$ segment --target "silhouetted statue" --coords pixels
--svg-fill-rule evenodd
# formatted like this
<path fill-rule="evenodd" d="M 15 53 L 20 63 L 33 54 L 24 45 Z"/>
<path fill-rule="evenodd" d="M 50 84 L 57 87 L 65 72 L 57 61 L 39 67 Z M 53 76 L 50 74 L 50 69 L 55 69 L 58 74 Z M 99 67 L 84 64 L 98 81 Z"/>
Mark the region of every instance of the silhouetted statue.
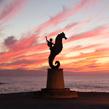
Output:
<path fill-rule="evenodd" d="M 47 44 L 50 48 L 51 52 L 49 56 L 49 64 L 52 69 L 58 69 L 60 65 L 60 63 L 61 62 L 57 61 L 54 63 L 58 65 L 54 66 L 53 64 L 53 61 L 56 55 L 60 53 L 63 47 L 62 42 L 62 38 L 68 39 L 65 37 L 65 35 L 63 31 L 62 33 L 58 34 L 55 40 L 55 44 L 52 43 L 52 39 L 49 40 L 51 41 L 48 41 L 46 36 L 45 35 L 47 43 Z M 54 46 L 53 47 L 53 45 L 54 45 Z"/>

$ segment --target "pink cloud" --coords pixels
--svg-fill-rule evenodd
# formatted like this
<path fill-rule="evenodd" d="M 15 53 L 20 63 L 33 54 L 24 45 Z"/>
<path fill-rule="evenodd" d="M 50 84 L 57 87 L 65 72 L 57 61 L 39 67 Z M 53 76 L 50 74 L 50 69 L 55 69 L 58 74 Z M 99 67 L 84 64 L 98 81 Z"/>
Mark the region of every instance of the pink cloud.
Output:
<path fill-rule="evenodd" d="M 47 21 L 44 23 L 38 26 L 32 30 L 30 31 L 43 31 L 43 34 L 46 30 L 47 29 L 48 29 L 54 26 L 56 26 L 61 23 L 68 19 L 69 18 L 84 7 L 82 6 L 85 6 L 87 2 L 88 4 L 88 1 L 86 0 L 81 1 L 83 2 L 78 3 L 75 7 L 71 8 L 66 8 L 61 12 L 53 17 L 48 21 Z"/>
<path fill-rule="evenodd" d="M 36 58 L 41 56 L 41 59 L 46 59 L 42 57 L 44 56 L 45 58 L 46 54 L 47 53 L 42 54 L 44 53 L 39 53 L 45 50 L 47 50 L 47 46 L 46 43 L 42 44 L 37 44 L 37 35 L 34 35 L 31 37 L 22 38 L 21 40 L 14 40 L 13 41 L 14 37 L 10 37 L 5 40 L 4 44 L 8 47 L 9 51 L 7 52 L 2 53 L 1 56 L 0 63 L 14 62 L 15 61 L 23 59 L 34 58 L 36 60 L 38 59 Z M 35 55 L 34 56 L 32 55 L 31 54 L 31 53 Z M 15 43 L 12 43 L 13 42 Z"/>
<path fill-rule="evenodd" d="M 104 31 L 107 30 L 108 27 L 100 26 L 102 27 L 98 27 L 93 30 L 89 31 L 90 32 L 83 33 L 79 35 L 75 35 L 74 37 L 74 35 L 70 37 L 70 40 L 66 43 L 73 41 L 83 39 L 92 37 L 99 36 L 102 34 L 103 34 Z"/>
<path fill-rule="evenodd" d="M 65 21 L 66 20 L 79 11 L 83 8 L 83 7 L 88 5 L 89 6 L 93 6 L 101 2 L 102 2 L 102 0 L 93 2 L 93 3 L 89 1 L 85 0 L 81 1 L 83 2 L 78 3 L 75 7 L 71 8 L 64 8 L 63 11 L 58 14 L 50 19 L 50 20 L 38 26 L 31 31 L 37 31 L 39 34 L 42 33 L 43 30 L 43 33 L 47 30 L 53 27 L 55 23 L 55 27 L 56 26 L 61 23 Z M 90 18 L 89 20 L 81 22 L 75 22 L 77 23 L 72 22 L 74 23 L 68 25 L 64 28 L 60 30 L 47 34 L 48 38 L 56 36 L 58 34 L 63 31 L 68 31 L 74 27 L 76 27 L 75 30 L 75 31 L 79 32 L 81 26 L 81 30 L 82 29 L 82 25 L 87 24 L 92 21 L 91 20 Z M 43 38 L 39 41 L 44 41 L 45 39 L 44 35 Z M 79 29 L 79 30 L 77 29 L 78 27 Z"/>
<path fill-rule="evenodd" d="M 74 47 L 76 48 L 72 47 L 68 48 L 71 50 L 68 52 L 74 51 L 87 50 L 88 49 L 95 48 L 95 50 L 98 46 L 98 49 L 101 44 L 93 44 L 95 45 L 91 45 L 84 47 L 80 46 Z"/>
<path fill-rule="evenodd" d="M 20 6 L 22 5 L 28 1 L 29 0 L 15 0 L 17 1 L 13 1 L 8 4 L 4 5 L 2 12 L 1 10 L 0 19 L 1 20 L 0 25 L 2 25 L 3 24 L 14 16 L 19 12 L 23 10 L 25 8 Z"/>
<path fill-rule="evenodd" d="M 60 29 L 51 33 L 47 34 L 47 38 L 56 37 L 59 33 L 63 32 L 67 32 L 72 29 L 74 29 L 73 32 L 75 30 L 76 32 L 78 28 L 83 28 L 81 27 L 89 22 L 85 21 L 82 21 L 84 22 L 74 22 L 69 24 L 62 29 Z M 44 35 L 43 38 L 39 41 L 44 41 L 45 39 Z M 78 30 L 78 32 L 79 32 L 79 31 Z M 71 32 L 71 34 L 72 34 L 72 33 Z M 66 37 L 67 37 L 67 36 L 66 35 Z"/>

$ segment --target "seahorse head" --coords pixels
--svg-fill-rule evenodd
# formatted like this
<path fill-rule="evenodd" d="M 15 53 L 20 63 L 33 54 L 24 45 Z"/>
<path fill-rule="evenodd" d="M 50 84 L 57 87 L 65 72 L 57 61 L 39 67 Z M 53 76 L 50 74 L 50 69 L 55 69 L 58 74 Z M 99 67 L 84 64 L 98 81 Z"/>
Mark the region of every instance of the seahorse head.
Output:
<path fill-rule="evenodd" d="M 64 32 L 61 33 L 57 35 L 61 36 L 63 38 L 67 39 L 67 37 L 66 37 Z"/>

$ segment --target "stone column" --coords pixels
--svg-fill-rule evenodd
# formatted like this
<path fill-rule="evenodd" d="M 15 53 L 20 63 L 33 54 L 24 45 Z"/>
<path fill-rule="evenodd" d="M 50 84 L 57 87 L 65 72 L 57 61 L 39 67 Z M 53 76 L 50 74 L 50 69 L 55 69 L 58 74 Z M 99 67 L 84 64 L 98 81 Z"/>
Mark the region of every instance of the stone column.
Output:
<path fill-rule="evenodd" d="M 63 69 L 48 69 L 47 80 L 47 84 L 46 88 L 49 89 L 64 89 L 65 88 L 64 85 L 64 80 L 63 73 Z"/>

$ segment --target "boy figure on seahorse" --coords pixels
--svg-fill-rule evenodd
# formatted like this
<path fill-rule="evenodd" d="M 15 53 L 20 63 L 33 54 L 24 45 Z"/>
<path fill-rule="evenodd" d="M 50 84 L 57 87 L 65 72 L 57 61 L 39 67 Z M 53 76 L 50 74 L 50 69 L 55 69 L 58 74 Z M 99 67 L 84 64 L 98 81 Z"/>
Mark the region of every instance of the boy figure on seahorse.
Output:
<path fill-rule="evenodd" d="M 47 44 L 50 48 L 50 50 L 51 50 L 54 44 L 52 42 L 52 38 L 49 39 L 51 40 L 47 40 L 47 36 L 45 36 L 47 43 Z"/>
<path fill-rule="evenodd" d="M 47 36 L 45 36 L 47 43 L 47 44 L 50 48 L 50 52 L 51 50 L 49 57 L 49 64 L 52 69 L 58 69 L 60 65 L 60 62 L 58 61 L 55 62 L 56 65 L 53 65 L 53 61 L 56 55 L 57 55 L 61 52 L 63 47 L 62 41 L 63 37 L 65 39 L 67 39 L 63 31 L 62 33 L 58 34 L 55 40 L 55 44 L 52 43 L 52 38 L 49 39 L 51 40 L 47 40 Z"/>

